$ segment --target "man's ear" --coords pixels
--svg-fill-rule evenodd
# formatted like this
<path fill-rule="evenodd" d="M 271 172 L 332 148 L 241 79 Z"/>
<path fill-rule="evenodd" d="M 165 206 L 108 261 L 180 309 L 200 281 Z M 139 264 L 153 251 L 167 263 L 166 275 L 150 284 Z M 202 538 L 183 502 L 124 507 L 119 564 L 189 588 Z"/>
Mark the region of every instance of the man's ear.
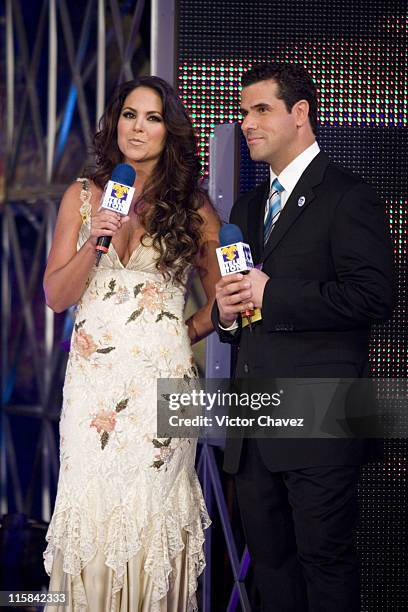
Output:
<path fill-rule="evenodd" d="M 296 121 L 296 127 L 302 127 L 308 121 L 309 115 L 309 104 L 307 100 L 302 99 L 298 101 L 293 105 L 292 109 L 292 113 L 294 114 Z"/>

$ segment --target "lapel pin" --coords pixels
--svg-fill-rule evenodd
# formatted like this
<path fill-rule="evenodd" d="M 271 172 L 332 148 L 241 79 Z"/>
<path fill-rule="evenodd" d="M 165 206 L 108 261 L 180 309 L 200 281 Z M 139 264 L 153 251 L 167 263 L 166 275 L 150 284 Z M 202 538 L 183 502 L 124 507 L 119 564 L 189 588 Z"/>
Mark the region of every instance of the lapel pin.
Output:
<path fill-rule="evenodd" d="M 298 200 L 297 204 L 298 204 L 299 207 L 301 207 L 305 204 L 306 198 L 303 196 L 301 196 Z"/>

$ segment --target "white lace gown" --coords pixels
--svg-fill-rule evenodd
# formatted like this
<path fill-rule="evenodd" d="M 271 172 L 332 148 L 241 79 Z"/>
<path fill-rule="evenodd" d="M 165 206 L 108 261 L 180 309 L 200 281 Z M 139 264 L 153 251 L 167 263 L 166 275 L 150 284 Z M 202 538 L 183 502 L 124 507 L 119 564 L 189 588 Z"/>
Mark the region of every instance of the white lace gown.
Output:
<path fill-rule="evenodd" d="M 174 282 L 166 282 L 155 267 L 156 252 L 153 247 L 139 245 L 125 268 L 112 247 L 92 273 L 88 286 L 77 307 L 64 388 L 64 398 L 60 424 L 60 473 L 54 513 L 47 534 L 48 545 L 44 554 L 46 571 L 51 575 L 50 590 L 67 590 L 71 599 L 68 610 L 96 612 L 178 612 L 196 609 L 196 579 L 205 566 L 203 551 L 204 530 L 210 523 L 195 470 L 196 441 L 191 439 L 156 439 L 156 378 L 195 376 L 187 329 L 183 321 L 185 287 Z M 90 191 L 84 181 L 81 195 L 83 224 L 79 235 L 78 248 L 88 238 L 90 225 Z"/>

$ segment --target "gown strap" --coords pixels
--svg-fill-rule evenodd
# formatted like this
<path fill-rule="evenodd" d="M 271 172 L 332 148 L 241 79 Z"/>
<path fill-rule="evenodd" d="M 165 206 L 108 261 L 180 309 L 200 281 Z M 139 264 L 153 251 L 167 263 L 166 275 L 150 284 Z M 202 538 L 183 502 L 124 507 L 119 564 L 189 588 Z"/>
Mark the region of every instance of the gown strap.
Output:
<path fill-rule="evenodd" d="M 76 182 L 80 182 L 82 184 L 82 188 L 80 194 L 80 199 L 82 204 L 79 210 L 82 220 L 82 224 L 88 224 L 90 220 L 91 216 L 92 207 L 91 206 L 92 192 L 90 188 L 90 184 L 89 179 L 82 177 L 76 178 Z"/>

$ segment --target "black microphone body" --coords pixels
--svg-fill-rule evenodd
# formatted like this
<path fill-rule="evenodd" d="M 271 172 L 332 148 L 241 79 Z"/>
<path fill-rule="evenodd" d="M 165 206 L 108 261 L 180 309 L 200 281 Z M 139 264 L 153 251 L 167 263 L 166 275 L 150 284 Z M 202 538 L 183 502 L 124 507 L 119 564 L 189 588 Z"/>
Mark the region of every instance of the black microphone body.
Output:
<path fill-rule="evenodd" d="M 101 236 L 97 239 L 96 252 L 96 265 L 98 265 L 101 257 L 102 255 L 103 254 L 108 252 L 112 237 L 110 236 Z"/>

